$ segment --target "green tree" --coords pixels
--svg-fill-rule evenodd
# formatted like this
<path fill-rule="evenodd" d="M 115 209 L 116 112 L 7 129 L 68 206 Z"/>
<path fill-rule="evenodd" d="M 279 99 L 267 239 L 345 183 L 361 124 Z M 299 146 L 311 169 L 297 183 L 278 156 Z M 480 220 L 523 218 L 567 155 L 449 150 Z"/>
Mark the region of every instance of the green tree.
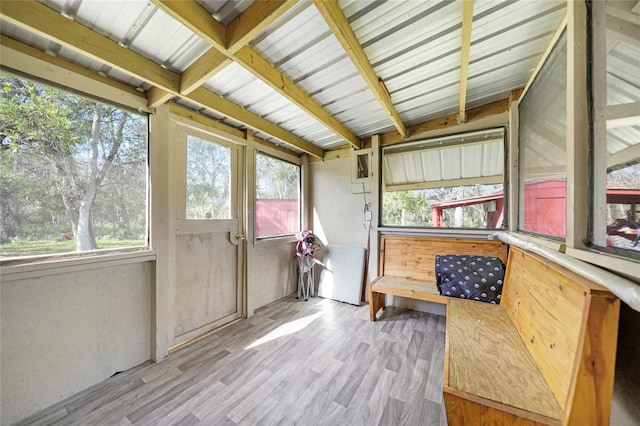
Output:
<path fill-rule="evenodd" d="M 121 147 L 139 145 L 139 138 L 144 128 L 144 121 L 128 112 L 15 77 L 0 75 L 0 139 L 2 143 L 2 173 L 3 191 L 8 187 L 14 195 L 7 206 L 2 205 L 3 223 L 7 223 L 5 231 L 16 222 L 25 222 L 25 215 L 29 217 L 26 221 L 31 225 L 38 222 L 34 216 L 35 211 L 48 216 L 53 228 L 60 227 L 60 211 L 62 206 L 76 240 L 76 251 L 84 251 L 98 248 L 92 223 L 96 202 L 102 184 L 109 181 L 108 174 L 113 164 L 117 161 Z M 18 173 L 8 174 L 9 167 Z M 28 200 L 30 192 L 35 199 Z"/>
<path fill-rule="evenodd" d="M 384 218 L 383 223 L 389 225 L 412 226 L 431 226 L 430 212 L 428 209 L 428 204 L 421 191 L 394 191 L 384 193 L 383 200 L 383 204 Z"/>
<path fill-rule="evenodd" d="M 299 193 L 299 167 L 288 162 L 261 154 L 256 157 L 256 174 L 257 178 L 256 195 L 256 199 L 298 199 Z"/>
<path fill-rule="evenodd" d="M 189 218 L 205 218 L 226 219 L 230 217 L 231 161 L 231 149 L 209 141 L 189 136 L 187 143 L 187 209 Z"/>

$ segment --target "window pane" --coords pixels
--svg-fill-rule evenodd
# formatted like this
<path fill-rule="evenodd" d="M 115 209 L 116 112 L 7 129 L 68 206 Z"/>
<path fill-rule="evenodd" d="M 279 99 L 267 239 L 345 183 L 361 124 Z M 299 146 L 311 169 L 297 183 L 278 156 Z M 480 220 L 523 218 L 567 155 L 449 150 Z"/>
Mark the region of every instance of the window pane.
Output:
<path fill-rule="evenodd" d="M 640 152 L 636 148 L 640 146 L 640 126 L 623 128 L 609 129 L 607 133 L 608 162 L 606 196 L 607 207 L 606 212 L 606 246 L 614 247 L 637 251 L 640 251 Z M 630 147 L 624 148 L 620 151 L 615 149 L 622 142 L 627 142 Z M 614 164 L 621 160 L 621 164 Z"/>
<path fill-rule="evenodd" d="M 463 228 L 501 228 L 503 224 L 503 214 L 504 210 L 502 184 L 496 185 L 477 185 L 406 191 L 392 191 L 383 193 L 383 225 L 388 226 Z"/>
<path fill-rule="evenodd" d="M 231 219 L 231 149 L 206 140 L 189 135 L 187 139 L 187 182 L 186 219 Z"/>
<path fill-rule="evenodd" d="M 300 170 L 299 166 L 261 154 L 257 154 L 256 159 L 256 237 L 261 238 L 288 235 L 294 234 L 300 230 L 300 208 L 299 204 Z"/>
<path fill-rule="evenodd" d="M 601 247 L 605 246 L 628 250 L 630 254 L 640 252 L 639 232 L 640 212 L 640 105 L 640 36 L 638 32 L 628 31 L 628 25 L 621 17 L 634 15 L 634 2 L 607 1 L 594 3 L 594 31 L 601 33 L 594 35 L 594 111 L 594 171 L 594 208 L 592 212 L 593 228 L 593 243 Z M 599 85 L 606 74 L 606 88 Z"/>
<path fill-rule="evenodd" d="M 468 228 L 501 228 L 503 224 L 503 212 L 504 128 L 451 136 L 387 147 L 383 151 L 383 186 L 382 223 L 386 226 Z"/>
<path fill-rule="evenodd" d="M 0 74 L 0 204 L 0 257 L 58 253 L 146 245 L 147 191 L 147 118 L 112 106 L 99 103 L 56 89 L 4 74 Z"/>
<path fill-rule="evenodd" d="M 519 171 L 520 175 L 519 229 L 539 234 L 557 237 L 566 237 L 566 33 L 560 38 L 519 105 Z"/>

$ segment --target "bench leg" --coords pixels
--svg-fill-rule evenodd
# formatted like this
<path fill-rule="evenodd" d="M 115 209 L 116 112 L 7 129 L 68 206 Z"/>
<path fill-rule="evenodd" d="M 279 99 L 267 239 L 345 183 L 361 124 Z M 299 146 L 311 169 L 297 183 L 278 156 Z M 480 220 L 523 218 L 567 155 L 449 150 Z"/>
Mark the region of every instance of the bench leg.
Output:
<path fill-rule="evenodd" d="M 370 316 L 370 321 L 376 321 L 376 316 L 377 312 L 381 309 L 385 309 L 385 293 L 378 293 L 373 291 L 371 285 L 369 288 L 369 294 Z"/>

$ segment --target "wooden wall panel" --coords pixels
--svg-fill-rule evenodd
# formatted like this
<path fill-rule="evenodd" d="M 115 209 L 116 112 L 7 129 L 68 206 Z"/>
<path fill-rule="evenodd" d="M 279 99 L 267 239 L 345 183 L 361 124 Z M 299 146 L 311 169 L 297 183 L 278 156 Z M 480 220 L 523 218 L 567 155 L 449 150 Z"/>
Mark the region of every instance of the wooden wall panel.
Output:
<path fill-rule="evenodd" d="M 505 308 L 528 349 L 532 355 L 563 410 L 565 410 L 573 379 L 583 343 L 581 335 L 586 324 L 590 286 L 581 284 L 585 279 L 536 255 L 512 247 L 510 253 L 501 306 Z"/>
<path fill-rule="evenodd" d="M 603 296 L 595 295 L 590 298 L 589 317 L 579 368 L 576 379 L 576 388 L 570 412 L 566 414 L 566 423 L 572 425 L 604 425 L 609 423 L 611 411 L 611 402 L 613 398 L 613 382 L 615 373 L 616 349 L 617 342 L 620 306 L 620 300 L 612 296 Z"/>
<path fill-rule="evenodd" d="M 472 239 L 417 237 L 393 236 L 382 236 L 380 259 L 384 258 L 384 269 L 381 274 L 398 277 L 431 282 L 435 281 L 435 256 L 449 254 L 476 255 L 498 257 L 506 264 L 507 258 L 507 245 L 500 241 Z"/>

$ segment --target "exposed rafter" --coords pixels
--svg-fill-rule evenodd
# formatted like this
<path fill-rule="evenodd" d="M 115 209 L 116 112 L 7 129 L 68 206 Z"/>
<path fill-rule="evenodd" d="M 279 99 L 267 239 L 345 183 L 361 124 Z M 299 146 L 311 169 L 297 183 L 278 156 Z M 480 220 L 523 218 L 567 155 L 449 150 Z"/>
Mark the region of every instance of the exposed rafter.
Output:
<path fill-rule="evenodd" d="M 273 123 L 214 93 L 203 88 L 198 88 L 187 97 L 191 100 L 207 108 L 240 122 L 254 130 L 267 134 L 286 143 L 317 157 L 323 157 L 323 150 L 307 141 L 289 132 Z"/>
<path fill-rule="evenodd" d="M 108 64 L 118 70 L 148 83 L 162 88 L 175 94 L 179 93 L 179 86 L 180 78 L 178 74 L 164 68 L 159 65 L 78 23 L 33 0 L 9 1 L 3 1 L 0 10 L 0 16 L 4 20 L 64 46 L 77 52 L 81 52 L 92 59 Z"/>
<path fill-rule="evenodd" d="M 462 32 L 461 53 L 460 74 L 459 110 L 459 122 L 462 123 L 466 121 L 466 105 L 467 89 L 469 65 L 473 16 L 474 4 L 474 0 L 463 0 Z"/>
<path fill-rule="evenodd" d="M 186 69 L 182 72 L 181 77 L 180 90 L 181 94 L 188 94 L 199 87 L 232 62 L 232 60 L 217 50 L 215 49 L 210 49 Z"/>
<path fill-rule="evenodd" d="M 146 82 L 161 90 L 155 90 L 150 93 L 156 98 L 179 95 L 180 75 L 164 68 L 150 60 L 87 28 L 63 16 L 38 2 L 29 0 L 3 1 L 0 16 L 4 20 L 43 37 L 112 67 Z M 285 143 L 317 157 L 322 157 L 324 151 L 305 140 L 243 108 L 204 89 L 197 89 L 186 97 L 206 108 L 218 112 L 255 130 L 269 135 Z"/>
<path fill-rule="evenodd" d="M 229 52 L 234 53 L 238 50 L 246 45 L 261 32 L 292 7 L 296 4 L 298 0 L 286 0 L 282 1 L 257 1 L 227 25 L 227 48 Z"/>
<path fill-rule="evenodd" d="M 350 26 L 346 17 L 337 2 L 333 0 L 314 0 L 314 3 L 336 37 L 378 101 L 391 120 L 398 132 L 403 137 L 407 137 L 407 132 L 406 127 L 395 108 L 392 102 L 390 95 L 383 83 L 377 75 L 363 49 Z"/>
<path fill-rule="evenodd" d="M 509 98 L 490 103 L 485 105 L 467 110 L 467 123 L 470 124 L 476 121 L 484 121 L 484 126 L 487 127 L 498 125 L 494 123 L 487 123 L 490 117 L 507 113 L 509 106 Z M 409 127 L 410 140 L 416 140 L 433 131 L 449 128 L 457 124 L 457 114 L 453 114 L 438 118 L 414 125 Z M 380 144 L 384 146 L 404 142 L 405 140 L 399 135 L 397 131 L 393 131 L 380 135 Z"/>
<path fill-rule="evenodd" d="M 55 67 L 66 70 L 76 75 L 87 77 L 91 81 L 98 82 L 114 88 L 129 95 L 145 99 L 145 93 L 125 84 L 101 75 L 93 71 L 74 64 L 59 58 L 50 55 L 42 51 L 6 36 L 0 34 L 0 58 L 9 53 L 4 49 L 10 49 L 37 60 L 46 62 Z"/>
<path fill-rule="evenodd" d="M 350 131 L 341 123 L 289 79 L 281 73 L 253 49 L 249 46 L 245 46 L 234 55 L 235 60 L 274 89 L 315 118 L 355 147 L 360 149 L 360 142 L 358 137 Z"/>
<path fill-rule="evenodd" d="M 274 67 L 256 51 L 247 45 L 240 46 L 241 42 L 275 19 L 292 5 L 291 1 L 267 2 L 274 5 L 263 5 L 248 9 L 229 25 L 233 32 L 232 41 L 235 51 L 228 50 L 226 44 L 221 43 L 217 29 L 220 24 L 203 8 L 193 0 L 174 1 L 170 0 L 151 0 L 154 4 L 197 34 L 219 51 L 233 59 L 258 78 L 263 81 L 355 147 L 360 148 L 360 139 L 288 78 Z"/>
<path fill-rule="evenodd" d="M 156 108 L 167 102 L 175 96 L 173 94 L 157 87 L 152 87 L 146 91 L 147 96 L 147 106 L 151 109 Z"/>
<path fill-rule="evenodd" d="M 150 0 L 154 5 L 184 25 L 213 46 L 217 48 L 222 52 L 226 52 L 226 27 L 221 23 L 215 19 L 195 1 L 173 0 Z"/>
<path fill-rule="evenodd" d="M 180 74 L 180 94 L 186 96 L 194 90 L 198 88 L 214 75 L 223 69 L 233 61 L 215 49 L 210 49 Z M 148 92 L 148 108 L 156 108 L 166 102 L 173 98 L 173 94 L 153 86 Z"/>

